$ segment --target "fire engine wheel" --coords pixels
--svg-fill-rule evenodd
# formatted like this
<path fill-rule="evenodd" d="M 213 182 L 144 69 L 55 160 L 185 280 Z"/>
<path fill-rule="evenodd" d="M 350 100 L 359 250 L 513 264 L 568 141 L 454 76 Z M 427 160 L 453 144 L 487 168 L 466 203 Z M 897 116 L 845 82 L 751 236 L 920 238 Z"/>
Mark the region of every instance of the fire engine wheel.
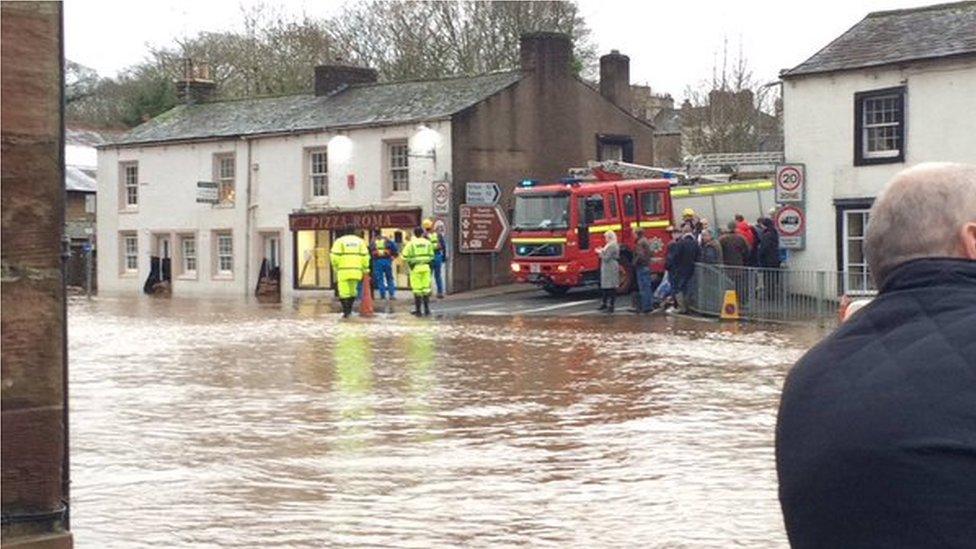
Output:
<path fill-rule="evenodd" d="M 547 284 L 543 286 L 543 290 L 550 295 L 557 296 L 561 296 L 566 294 L 570 290 L 570 286 L 564 286 L 552 284 Z"/>

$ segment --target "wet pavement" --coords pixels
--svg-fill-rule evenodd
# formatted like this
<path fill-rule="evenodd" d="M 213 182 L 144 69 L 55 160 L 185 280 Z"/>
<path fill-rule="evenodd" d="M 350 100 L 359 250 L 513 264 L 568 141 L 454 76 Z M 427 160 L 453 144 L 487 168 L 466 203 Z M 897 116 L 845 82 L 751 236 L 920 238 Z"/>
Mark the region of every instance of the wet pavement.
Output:
<path fill-rule="evenodd" d="M 673 317 L 595 316 L 587 293 L 556 300 L 533 293 L 433 303 L 443 316 L 419 320 L 404 314 L 339 322 L 327 300 L 265 305 L 242 301 L 104 297 L 72 300 L 69 310 L 72 472 L 72 527 L 78 547 L 434 546 L 781 547 L 786 545 L 777 501 L 772 445 L 778 394 L 786 370 L 821 333 L 814 329 L 720 324 Z"/>

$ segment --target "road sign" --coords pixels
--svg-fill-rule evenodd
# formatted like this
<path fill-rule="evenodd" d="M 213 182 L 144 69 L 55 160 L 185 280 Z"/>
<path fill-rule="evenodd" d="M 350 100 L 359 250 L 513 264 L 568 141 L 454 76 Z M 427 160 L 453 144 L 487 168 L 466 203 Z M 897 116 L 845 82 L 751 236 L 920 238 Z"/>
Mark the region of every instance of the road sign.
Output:
<path fill-rule="evenodd" d="M 432 182 L 432 200 L 433 204 L 432 213 L 436 216 L 445 216 L 450 214 L 451 192 L 451 185 L 449 181 L 440 180 Z"/>
<path fill-rule="evenodd" d="M 779 209 L 775 216 L 775 225 L 780 237 L 780 247 L 786 249 L 800 250 L 804 249 L 805 225 L 805 213 L 801 206 L 791 205 L 786 205 Z"/>
<path fill-rule="evenodd" d="M 805 169 L 803 164 L 784 164 L 777 166 L 774 191 L 774 198 L 777 203 L 803 203 L 805 196 Z"/>
<path fill-rule="evenodd" d="M 197 183 L 197 188 L 196 203 L 202 203 L 217 204 L 219 201 L 219 185 L 217 182 L 199 181 Z"/>
<path fill-rule="evenodd" d="M 468 182 L 466 185 L 466 193 L 465 202 L 470 205 L 493 205 L 497 204 L 501 196 L 501 190 L 497 183 L 491 182 Z"/>
<path fill-rule="evenodd" d="M 490 253 L 500 251 L 507 238 L 509 226 L 504 214 L 498 206 L 462 204 L 459 209 L 459 249 L 461 253 Z"/>

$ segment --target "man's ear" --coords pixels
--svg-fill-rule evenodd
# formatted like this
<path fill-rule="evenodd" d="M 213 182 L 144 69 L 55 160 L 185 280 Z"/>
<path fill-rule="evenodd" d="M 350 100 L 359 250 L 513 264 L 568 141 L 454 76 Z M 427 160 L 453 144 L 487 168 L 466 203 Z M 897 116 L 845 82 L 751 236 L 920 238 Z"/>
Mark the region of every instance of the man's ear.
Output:
<path fill-rule="evenodd" d="M 967 222 L 962 228 L 959 233 L 960 239 L 959 243 L 962 251 L 961 257 L 976 261 L 976 222 Z"/>

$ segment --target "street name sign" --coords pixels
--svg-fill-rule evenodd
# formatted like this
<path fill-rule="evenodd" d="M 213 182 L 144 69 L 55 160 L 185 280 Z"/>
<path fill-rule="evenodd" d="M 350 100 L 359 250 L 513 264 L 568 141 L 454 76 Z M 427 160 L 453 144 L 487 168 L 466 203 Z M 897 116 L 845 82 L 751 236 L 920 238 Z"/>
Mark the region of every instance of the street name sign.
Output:
<path fill-rule="evenodd" d="M 802 206 L 792 205 L 786 205 L 779 209 L 775 216 L 775 226 L 780 236 L 780 247 L 785 249 L 800 250 L 804 249 L 804 241 L 806 226 L 805 217 L 805 213 Z"/>
<path fill-rule="evenodd" d="M 805 198 L 805 169 L 803 164 L 783 164 L 777 166 L 774 191 L 774 200 L 778 203 L 803 203 Z"/>
<path fill-rule="evenodd" d="M 461 253 L 492 253 L 499 252 L 506 241 L 509 231 L 509 226 L 504 214 L 499 206 L 461 204 L 459 210 L 459 249 Z"/>
<path fill-rule="evenodd" d="M 216 182 L 198 181 L 197 186 L 196 203 L 202 203 L 217 204 L 219 201 L 219 184 Z"/>
<path fill-rule="evenodd" d="M 501 190 L 498 184 L 493 182 L 468 182 L 466 185 L 466 190 L 465 203 L 471 205 L 487 205 L 489 206 L 497 204 L 501 196 Z"/>
<path fill-rule="evenodd" d="M 450 214 L 451 192 L 451 186 L 449 181 L 441 180 L 432 182 L 432 201 L 433 205 L 432 212 L 435 216 L 445 216 Z"/>

